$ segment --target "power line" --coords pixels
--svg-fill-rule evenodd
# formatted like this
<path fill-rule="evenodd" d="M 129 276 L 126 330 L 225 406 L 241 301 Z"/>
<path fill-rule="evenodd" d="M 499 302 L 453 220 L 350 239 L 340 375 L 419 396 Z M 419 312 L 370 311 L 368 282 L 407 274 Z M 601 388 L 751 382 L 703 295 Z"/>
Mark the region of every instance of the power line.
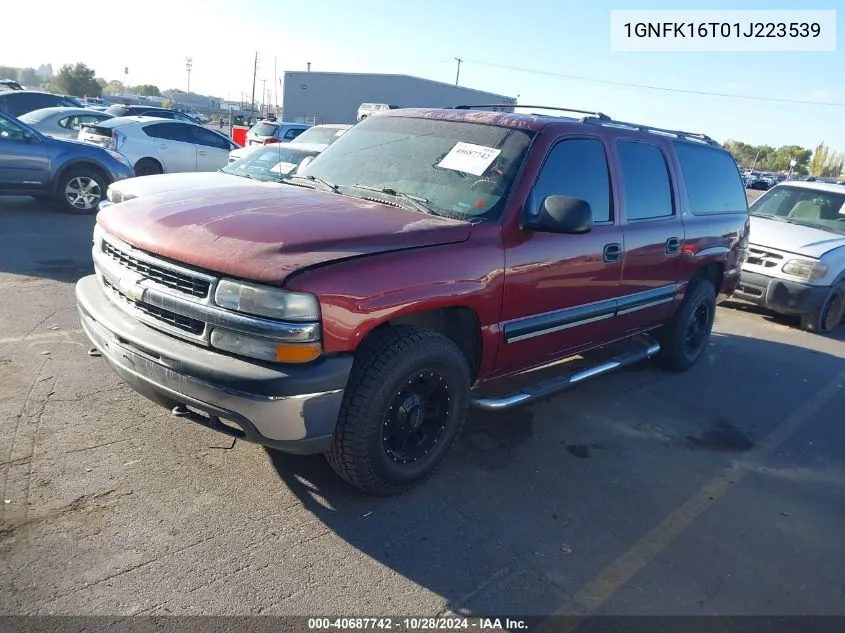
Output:
<path fill-rule="evenodd" d="M 845 103 L 789 99 L 751 95 L 744 95 L 705 91 L 691 90 L 625 82 L 598 79 L 587 77 L 499 64 L 471 59 L 465 59 L 463 61 L 493 68 L 579 81 L 632 88 L 707 96 L 784 103 L 836 107 L 845 108 Z"/>

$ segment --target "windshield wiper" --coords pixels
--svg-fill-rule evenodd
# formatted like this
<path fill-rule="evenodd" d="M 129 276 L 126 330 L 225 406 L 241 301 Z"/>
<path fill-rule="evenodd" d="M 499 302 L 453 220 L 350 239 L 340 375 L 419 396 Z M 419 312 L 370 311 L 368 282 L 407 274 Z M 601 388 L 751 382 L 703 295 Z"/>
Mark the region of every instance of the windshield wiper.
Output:
<path fill-rule="evenodd" d="M 324 191 L 332 193 L 338 193 L 338 186 L 331 183 L 321 178 L 311 175 L 303 176 L 295 175 L 281 177 L 280 182 L 287 182 L 299 186 L 303 185 L 294 182 L 294 179 L 307 181 L 310 183 L 317 185 Z"/>
<path fill-rule="evenodd" d="M 379 187 L 359 184 L 355 184 L 351 187 L 375 192 L 391 196 L 399 199 L 405 202 L 416 210 L 427 214 L 438 215 L 429 205 L 429 200 L 424 198 L 398 191 L 388 187 Z"/>

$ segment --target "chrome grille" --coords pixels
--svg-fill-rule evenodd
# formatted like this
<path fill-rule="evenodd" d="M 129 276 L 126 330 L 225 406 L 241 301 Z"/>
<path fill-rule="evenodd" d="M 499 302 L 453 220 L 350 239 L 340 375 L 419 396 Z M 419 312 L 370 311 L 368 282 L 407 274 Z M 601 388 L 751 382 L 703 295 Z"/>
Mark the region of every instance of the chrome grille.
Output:
<path fill-rule="evenodd" d="M 205 327 L 205 323 L 199 320 L 177 314 L 168 310 L 139 301 L 133 300 L 125 295 L 120 290 L 107 280 L 104 279 L 104 286 L 115 294 L 119 299 L 133 308 L 151 317 L 184 331 L 198 336 L 203 334 Z"/>
<path fill-rule="evenodd" d="M 124 267 L 139 274 L 144 278 L 159 284 L 199 298 L 206 298 L 209 293 L 210 283 L 202 279 L 196 278 L 184 273 L 178 272 L 153 264 L 141 260 L 121 250 L 104 240 L 101 245 L 104 253 Z"/>
<path fill-rule="evenodd" d="M 749 246 L 747 252 L 746 263 L 765 268 L 771 268 L 779 266 L 784 258 L 782 255 L 770 251 L 755 247 Z"/>

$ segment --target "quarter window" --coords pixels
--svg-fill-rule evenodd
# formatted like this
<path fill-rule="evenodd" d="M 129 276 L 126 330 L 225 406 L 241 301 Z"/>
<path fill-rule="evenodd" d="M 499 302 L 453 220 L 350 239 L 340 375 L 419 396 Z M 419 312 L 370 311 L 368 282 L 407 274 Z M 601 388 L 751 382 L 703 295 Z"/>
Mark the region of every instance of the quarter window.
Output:
<path fill-rule="evenodd" d="M 684 180 L 690 210 L 694 214 L 748 213 L 748 209 L 744 186 L 735 162 L 731 155 L 720 148 L 696 145 L 688 142 L 675 142 L 675 150 Z"/>
<path fill-rule="evenodd" d="M 617 146 L 624 190 L 625 212 L 627 221 L 668 217 L 673 215 L 672 191 L 667 164 L 660 148 L 654 145 L 632 141 L 618 141 Z"/>
<path fill-rule="evenodd" d="M 545 197 L 552 195 L 561 195 L 582 199 L 590 204 L 595 222 L 605 222 L 612 219 L 609 171 L 605 151 L 601 141 L 594 139 L 572 139 L 562 141 L 555 145 L 545 162 L 534 186 L 530 208 L 536 212 Z"/>

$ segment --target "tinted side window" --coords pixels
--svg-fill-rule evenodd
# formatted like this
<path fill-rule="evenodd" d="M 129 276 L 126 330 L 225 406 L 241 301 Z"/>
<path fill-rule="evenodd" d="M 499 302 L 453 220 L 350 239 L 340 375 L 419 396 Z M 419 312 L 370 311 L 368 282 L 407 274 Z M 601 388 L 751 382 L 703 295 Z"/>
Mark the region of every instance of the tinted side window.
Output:
<path fill-rule="evenodd" d="M 306 129 L 298 128 L 291 128 L 286 131 L 283 138 L 289 140 L 294 139 L 304 132 Z"/>
<path fill-rule="evenodd" d="M 686 187 L 689 207 L 693 214 L 747 213 L 747 199 L 735 160 L 726 151 L 712 147 L 701 146 L 688 143 L 676 142 L 674 146 Z"/>
<path fill-rule="evenodd" d="M 652 218 L 667 217 L 673 215 L 672 191 L 667 165 L 661 149 L 655 145 L 631 141 L 618 141 L 617 146 L 624 188 L 626 215 L 628 221 Z"/>
<path fill-rule="evenodd" d="M 191 133 L 190 126 L 178 123 L 154 123 L 144 127 L 145 133 L 149 136 L 156 138 L 181 142 L 191 143 L 195 142 Z"/>
<path fill-rule="evenodd" d="M 204 128 L 192 124 L 191 129 L 195 143 L 206 146 L 221 149 L 229 150 L 230 148 L 229 142 L 224 138 L 213 132 Z"/>
<path fill-rule="evenodd" d="M 565 195 L 585 200 L 590 204 L 595 222 L 607 221 L 611 219 L 610 203 L 611 199 L 609 173 L 605 151 L 601 141 L 594 139 L 572 139 L 563 141 L 555 145 L 545 162 L 534 186 L 531 209 L 536 210 L 547 195 Z"/>

